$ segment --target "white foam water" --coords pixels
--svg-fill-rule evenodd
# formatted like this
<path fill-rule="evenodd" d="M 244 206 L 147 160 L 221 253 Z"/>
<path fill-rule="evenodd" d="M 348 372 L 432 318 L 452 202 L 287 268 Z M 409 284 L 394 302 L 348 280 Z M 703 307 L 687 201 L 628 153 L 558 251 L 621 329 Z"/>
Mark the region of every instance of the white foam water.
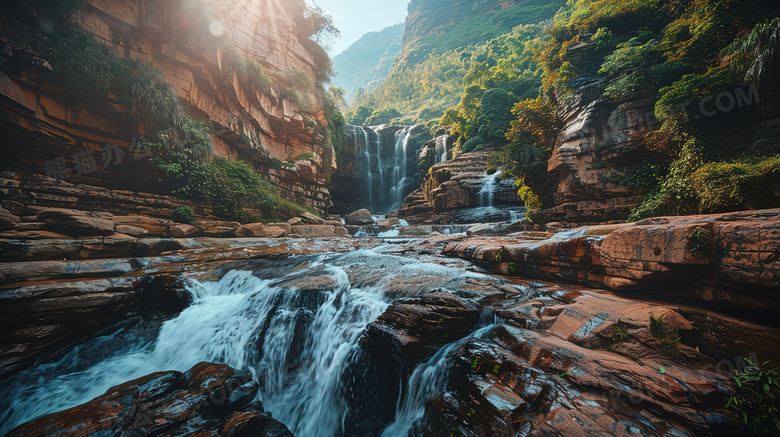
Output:
<path fill-rule="evenodd" d="M 105 393 L 109 388 L 156 371 L 186 371 L 200 361 L 218 362 L 252 372 L 260 386 L 258 397 L 275 418 L 286 424 L 296 436 L 329 437 L 342 434 L 348 406 L 342 378 L 345 370 L 359 355 L 358 340 L 368 325 L 384 312 L 394 297 L 389 291 L 397 275 L 436 275 L 446 281 L 478 275 L 455 269 L 367 251 L 308 258 L 304 268 L 296 269 L 270 264 L 273 279 L 264 279 L 269 271 L 232 270 L 215 282 L 193 282 L 187 287 L 194 302 L 171 320 L 156 324 L 136 323 L 109 335 L 93 339 L 72 350 L 58 362 L 34 366 L 2 381 L 0 387 L 0 436 L 20 424 L 44 415 L 79 405 Z M 435 376 L 455 346 L 450 344 L 414 372 L 392 429 L 408 428 L 417 417 L 425 398 L 440 388 L 442 382 Z M 331 285 L 324 291 L 302 291 L 275 285 L 281 280 L 303 279 L 312 275 L 329 277 Z M 378 275 L 360 279 L 359 286 L 351 282 L 346 270 L 362 264 L 372 273 L 372 266 L 381 265 L 394 271 L 393 275 Z"/>

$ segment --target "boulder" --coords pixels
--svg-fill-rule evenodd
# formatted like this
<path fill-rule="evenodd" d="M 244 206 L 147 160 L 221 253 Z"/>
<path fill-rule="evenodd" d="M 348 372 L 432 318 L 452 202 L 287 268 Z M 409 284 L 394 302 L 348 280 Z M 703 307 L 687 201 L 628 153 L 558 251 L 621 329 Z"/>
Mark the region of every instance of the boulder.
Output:
<path fill-rule="evenodd" d="M 361 209 L 350 214 L 346 216 L 345 220 L 345 224 L 350 225 L 362 226 L 365 225 L 373 225 L 375 222 L 369 210 L 365 209 Z"/>
<path fill-rule="evenodd" d="M 116 232 L 137 237 L 147 236 L 149 232 L 145 229 L 138 227 L 130 225 L 118 225 L 116 228 Z"/>
<path fill-rule="evenodd" d="M 380 232 L 381 230 L 382 232 L 391 230 L 393 225 L 392 224 L 389 220 L 379 220 L 377 221 L 376 222 L 376 226 Z"/>
<path fill-rule="evenodd" d="M 299 217 L 294 217 L 288 220 L 287 221 L 288 224 L 293 225 L 301 224 L 304 221 Z"/>
<path fill-rule="evenodd" d="M 40 231 L 46 229 L 45 223 L 39 222 L 26 222 L 22 221 L 22 222 L 16 225 L 13 229 L 15 231 Z"/>
<path fill-rule="evenodd" d="M 201 362 L 185 373 L 175 371 L 157 372 L 109 389 L 105 394 L 77 407 L 44 416 L 14 428 L 8 435 L 14 437 L 28 437 L 44 435 L 112 435 L 116 434 L 161 435 L 186 435 L 197 429 L 199 435 L 290 437 L 294 436 L 287 428 L 264 411 L 261 402 L 252 402 L 259 388 L 249 372 L 239 372 L 225 365 Z"/>
<path fill-rule="evenodd" d="M 53 232 L 41 230 L 34 230 L 26 231 L 14 230 L 12 231 L 0 232 L 0 238 L 7 239 L 33 240 L 54 239 L 67 239 L 71 237 L 65 235 Z"/>
<path fill-rule="evenodd" d="M 26 206 L 23 203 L 11 200 L 3 200 L 1 203 L 3 208 L 7 209 L 11 214 L 18 216 L 23 216 L 26 210 Z"/>
<path fill-rule="evenodd" d="M 469 236 L 494 236 L 505 235 L 508 231 L 507 232 L 508 223 L 485 223 L 487 224 L 482 224 L 471 227 L 465 232 Z"/>
<path fill-rule="evenodd" d="M 469 307 L 460 299 L 450 294 L 442 293 L 435 293 L 419 298 L 410 298 L 397 300 L 375 321 L 368 325 L 365 335 L 361 340 L 361 347 L 385 363 L 393 363 L 392 367 L 402 368 L 410 371 L 420 362 L 429 358 L 443 345 L 457 340 L 468 335 L 476 324 L 479 312 Z"/>
<path fill-rule="evenodd" d="M 183 224 L 175 223 L 170 228 L 170 233 L 172 238 L 184 238 L 194 236 L 200 231 L 194 226 L 187 224 Z"/>
<path fill-rule="evenodd" d="M 144 229 L 148 232 L 148 236 L 154 236 L 165 237 L 169 236 L 171 225 L 172 227 L 173 221 L 143 216 L 116 216 L 115 219 L 118 225 L 128 225 Z"/>
<path fill-rule="evenodd" d="M 253 223 L 249 224 L 243 225 L 236 230 L 236 236 L 241 237 L 278 238 L 283 236 L 287 233 L 283 227 L 272 226 L 262 223 Z"/>
<path fill-rule="evenodd" d="M 291 224 L 284 222 L 274 222 L 272 223 L 266 223 L 267 226 L 271 226 L 281 228 L 286 231 L 284 232 L 287 234 L 291 233 Z"/>
<path fill-rule="evenodd" d="M 50 208 L 39 212 L 37 216 L 39 221 L 46 223 L 47 225 L 56 230 L 69 235 L 109 235 L 115 232 L 117 224 L 112 213 L 100 212 L 92 212 L 58 208 Z"/>
<path fill-rule="evenodd" d="M 197 220 L 193 220 L 190 224 L 196 227 L 204 235 L 208 237 L 234 237 L 237 229 L 241 227 L 240 222 L 230 221 Z"/>
<path fill-rule="evenodd" d="M 10 230 L 14 229 L 15 226 L 21 222 L 20 218 L 12 214 L 7 210 L 3 208 L 0 208 L 0 231 Z"/>
<path fill-rule="evenodd" d="M 302 214 L 301 213 L 300 217 L 304 223 L 310 224 L 313 225 L 320 225 L 325 224 L 325 220 L 313 214 L 306 212 Z"/>

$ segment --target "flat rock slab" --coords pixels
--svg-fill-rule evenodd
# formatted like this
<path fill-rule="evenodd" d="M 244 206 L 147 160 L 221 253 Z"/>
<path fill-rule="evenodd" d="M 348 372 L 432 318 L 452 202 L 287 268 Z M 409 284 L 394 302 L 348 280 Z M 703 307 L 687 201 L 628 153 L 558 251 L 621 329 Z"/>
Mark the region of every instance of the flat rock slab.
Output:
<path fill-rule="evenodd" d="M 56 208 L 42 210 L 37 215 L 38 220 L 47 224 L 53 229 L 69 235 L 109 235 L 114 233 L 117 224 L 112 213 L 100 212 L 93 212 Z"/>

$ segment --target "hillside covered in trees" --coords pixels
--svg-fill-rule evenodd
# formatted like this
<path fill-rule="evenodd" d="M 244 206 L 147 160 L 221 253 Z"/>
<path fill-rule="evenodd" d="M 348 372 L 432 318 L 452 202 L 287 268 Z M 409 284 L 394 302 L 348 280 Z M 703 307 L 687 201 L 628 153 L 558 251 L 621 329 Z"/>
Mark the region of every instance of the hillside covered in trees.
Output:
<path fill-rule="evenodd" d="M 382 83 L 389 74 L 395 60 L 403 47 L 404 24 L 400 23 L 377 32 L 370 32 L 362 37 L 343 52 L 333 57 L 333 70 L 338 73 L 333 79 L 333 84 L 344 89 L 346 102 L 350 102 L 358 90 L 371 91 Z"/>

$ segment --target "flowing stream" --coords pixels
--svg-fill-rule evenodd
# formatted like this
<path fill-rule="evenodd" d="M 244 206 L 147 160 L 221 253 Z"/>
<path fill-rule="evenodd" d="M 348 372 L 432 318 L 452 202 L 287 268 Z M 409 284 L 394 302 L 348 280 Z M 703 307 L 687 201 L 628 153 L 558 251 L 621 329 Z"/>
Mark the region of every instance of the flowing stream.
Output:
<path fill-rule="evenodd" d="M 189 307 L 169 321 L 132 323 L 115 333 L 91 340 L 73 349 L 58 362 L 38 365 L 6 379 L 0 387 L 0 436 L 20 424 L 45 414 L 63 410 L 93 399 L 112 387 L 156 371 L 176 370 L 184 372 L 200 361 L 222 362 L 235 368 L 251 370 L 260 385 L 259 398 L 274 417 L 287 425 L 296 436 L 319 437 L 343 435 L 350 400 L 345 371 L 361 352 L 358 342 L 367 325 L 377 318 L 395 298 L 418 293 L 424 288 L 399 291 L 394 283 L 400 277 L 434 277 L 442 286 L 475 275 L 465 271 L 369 251 L 356 251 L 348 254 L 299 257 L 284 261 L 265 261 L 228 271 L 217 281 L 192 281 L 188 288 L 194 301 Z M 422 417 L 425 399 L 442 390 L 448 359 L 458 342 L 444 347 L 429 361 L 418 366 L 410 378 L 402 399 L 380 399 L 384 404 L 397 405 L 395 421 L 384 431 L 384 437 L 405 436 L 415 420 Z"/>

